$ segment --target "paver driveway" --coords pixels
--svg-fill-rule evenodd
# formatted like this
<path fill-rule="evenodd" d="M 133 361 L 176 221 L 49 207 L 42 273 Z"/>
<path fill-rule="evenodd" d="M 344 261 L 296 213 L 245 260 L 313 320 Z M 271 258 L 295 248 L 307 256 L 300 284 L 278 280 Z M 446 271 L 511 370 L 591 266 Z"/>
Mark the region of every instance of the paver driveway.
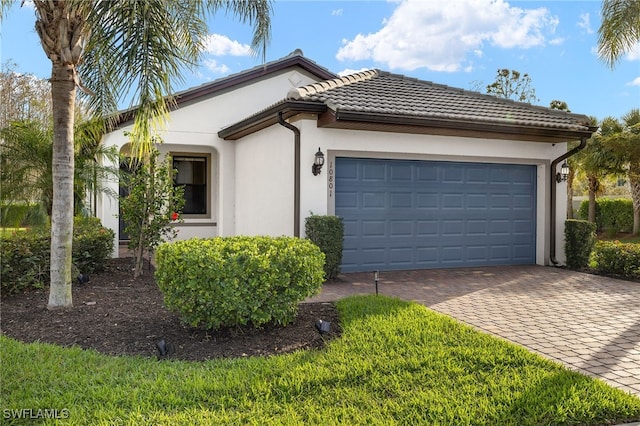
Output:
<path fill-rule="evenodd" d="M 570 368 L 601 379 L 616 387 L 640 396 L 640 284 L 549 267 L 537 266 L 518 266 L 387 272 L 380 272 L 378 285 L 380 294 L 416 301 L 480 329 L 524 346 L 532 351 L 564 364 Z M 341 275 L 341 282 L 325 284 L 320 295 L 308 301 L 334 301 L 346 295 L 375 293 L 374 273 L 350 273 Z"/>

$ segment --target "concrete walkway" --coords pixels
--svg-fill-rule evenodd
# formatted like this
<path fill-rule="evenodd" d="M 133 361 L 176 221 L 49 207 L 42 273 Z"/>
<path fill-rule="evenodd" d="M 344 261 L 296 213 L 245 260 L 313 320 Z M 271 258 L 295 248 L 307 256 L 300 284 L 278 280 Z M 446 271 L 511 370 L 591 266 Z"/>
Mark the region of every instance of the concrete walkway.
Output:
<path fill-rule="evenodd" d="M 379 273 L 379 293 L 421 303 L 432 309 L 451 316 L 478 329 L 509 340 L 552 360 L 559 362 L 574 370 L 599 378 L 624 391 L 640 396 L 640 284 L 549 267 L 535 266 L 519 266 L 388 272 Z M 341 275 L 341 282 L 325 284 L 320 295 L 307 301 L 334 301 L 351 294 L 375 294 L 374 273 L 350 273 Z"/>

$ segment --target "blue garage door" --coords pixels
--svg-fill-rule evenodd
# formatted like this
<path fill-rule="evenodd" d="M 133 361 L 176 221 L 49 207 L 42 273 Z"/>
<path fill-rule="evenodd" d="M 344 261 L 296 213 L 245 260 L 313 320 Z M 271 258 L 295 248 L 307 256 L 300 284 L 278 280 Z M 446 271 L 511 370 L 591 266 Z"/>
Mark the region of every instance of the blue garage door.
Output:
<path fill-rule="evenodd" d="M 345 231 L 342 271 L 360 271 L 441 268 L 494 265 L 535 264 L 535 219 L 536 167 L 527 165 L 337 158 L 335 176 L 335 213 L 344 219 Z"/>

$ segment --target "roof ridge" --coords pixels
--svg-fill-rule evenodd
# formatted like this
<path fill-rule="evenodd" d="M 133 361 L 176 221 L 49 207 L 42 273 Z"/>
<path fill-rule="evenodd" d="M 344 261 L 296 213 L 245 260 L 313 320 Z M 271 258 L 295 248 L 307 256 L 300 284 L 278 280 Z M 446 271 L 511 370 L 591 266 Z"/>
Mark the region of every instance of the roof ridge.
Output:
<path fill-rule="evenodd" d="M 488 99 L 500 103 L 542 112 L 551 114 L 560 117 L 570 117 L 574 118 L 578 117 L 582 118 L 584 115 L 567 111 L 555 109 L 547 106 L 535 104 L 530 102 L 520 101 L 508 98 L 504 98 L 475 90 L 462 88 L 413 77 L 387 71 L 382 71 L 378 70 L 378 74 L 382 77 L 386 77 L 405 80 L 427 85 L 445 90 L 462 93 L 463 94 L 476 97 L 483 99 Z"/>
<path fill-rule="evenodd" d="M 366 70 L 358 72 L 332 79 L 310 84 L 309 85 L 293 88 L 287 93 L 287 99 L 292 100 L 299 100 L 306 96 L 315 95 L 337 87 L 340 87 L 373 78 L 379 74 L 379 70 L 375 69 Z"/>

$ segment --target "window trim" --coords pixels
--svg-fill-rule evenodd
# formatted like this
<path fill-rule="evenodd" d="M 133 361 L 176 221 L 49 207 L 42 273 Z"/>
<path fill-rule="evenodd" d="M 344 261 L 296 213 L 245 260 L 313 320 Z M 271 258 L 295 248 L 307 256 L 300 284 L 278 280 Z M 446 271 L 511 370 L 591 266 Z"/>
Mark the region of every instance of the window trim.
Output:
<path fill-rule="evenodd" d="M 212 219 L 212 184 L 213 186 L 212 177 L 212 157 L 211 153 L 191 152 L 181 152 L 168 152 L 172 159 L 172 167 L 176 158 L 176 157 L 205 158 L 205 188 L 206 202 L 205 200 L 206 213 L 202 214 L 191 214 L 183 213 L 183 219 Z"/>

